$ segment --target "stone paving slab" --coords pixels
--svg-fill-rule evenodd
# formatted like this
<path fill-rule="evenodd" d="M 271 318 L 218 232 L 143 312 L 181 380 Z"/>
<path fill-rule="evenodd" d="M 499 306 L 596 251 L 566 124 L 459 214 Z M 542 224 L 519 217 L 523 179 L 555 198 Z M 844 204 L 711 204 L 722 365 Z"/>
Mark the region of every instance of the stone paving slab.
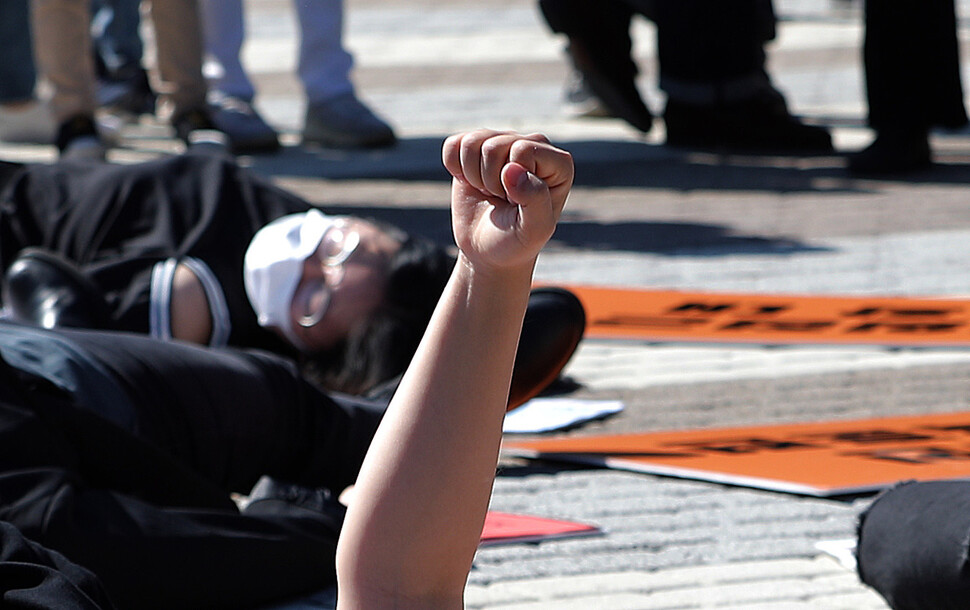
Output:
<path fill-rule="evenodd" d="M 516 610 L 587 609 L 592 608 L 678 610 L 709 608 L 726 609 L 808 609 L 883 610 L 886 605 L 875 593 L 858 590 L 854 575 L 829 558 L 820 557 L 813 559 L 739 562 L 719 565 L 670 569 L 651 572 L 621 572 L 570 577 L 556 577 L 504 582 L 488 586 L 470 585 L 465 598 L 468 609 Z"/>

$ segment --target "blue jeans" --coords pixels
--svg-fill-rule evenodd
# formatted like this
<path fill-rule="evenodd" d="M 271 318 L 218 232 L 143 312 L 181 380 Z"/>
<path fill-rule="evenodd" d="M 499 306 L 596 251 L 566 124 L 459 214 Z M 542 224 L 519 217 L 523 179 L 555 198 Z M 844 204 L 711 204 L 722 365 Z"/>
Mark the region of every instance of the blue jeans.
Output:
<path fill-rule="evenodd" d="M 32 98 L 36 80 L 36 70 L 33 57 L 29 8 L 29 0 L 3 0 L 0 4 L 0 103 L 22 101 Z"/>
<path fill-rule="evenodd" d="M 140 17 L 139 0 L 92 0 L 92 37 L 97 67 L 100 75 L 113 80 L 127 80 L 138 74 L 142 68 L 143 42 L 139 33 Z"/>

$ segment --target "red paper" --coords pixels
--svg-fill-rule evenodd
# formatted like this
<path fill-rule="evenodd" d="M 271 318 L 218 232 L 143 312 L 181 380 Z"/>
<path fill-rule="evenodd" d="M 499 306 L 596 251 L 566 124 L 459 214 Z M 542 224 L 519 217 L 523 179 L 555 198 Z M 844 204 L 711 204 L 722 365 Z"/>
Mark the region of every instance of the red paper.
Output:
<path fill-rule="evenodd" d="M 484 546 L 528 542 L 533 542 L 570 537 L 596 535 L 601 533 L 600 529 L 594 526 L 573 522 L 530 516 L 489 511 L 486 518 L 480 545 Z"/>

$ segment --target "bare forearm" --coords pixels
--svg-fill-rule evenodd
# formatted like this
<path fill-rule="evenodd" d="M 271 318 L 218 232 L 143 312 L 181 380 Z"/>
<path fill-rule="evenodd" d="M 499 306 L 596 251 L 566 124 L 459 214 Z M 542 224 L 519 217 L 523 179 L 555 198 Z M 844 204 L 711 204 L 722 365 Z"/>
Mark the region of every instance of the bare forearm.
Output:
<path fill-rule="evenodd" d="M 480 535 L 493 481 L 512 367 L 537 255 L 554 230 L 572 182 L 573 168 L 569 154 L 552 146 L 544 136 L 480 130 L 448 137 L 442 147 L 442 161 L 452 176 L 452 225 L 461 256 L 422 342 L 399 387 L 365 460 L 341 537 L 337 559 L 340 608 L 460 608 L 464 585 Z"/>
<path fill-rule="evenodd" d="M 399 388 L 364 465 L 342 537 L 338 562 L 341 578 L 365 578 L 380 574 L 381 585 L 398 595 L 412 587 L 415 598 L 438 592 L 443 598 L 460 594 L 477 545 L 493 480 L 513 360 L 531 279 L 532 265 L 498 273 L 476 271 L 461 257 L 420 347 Z"/>

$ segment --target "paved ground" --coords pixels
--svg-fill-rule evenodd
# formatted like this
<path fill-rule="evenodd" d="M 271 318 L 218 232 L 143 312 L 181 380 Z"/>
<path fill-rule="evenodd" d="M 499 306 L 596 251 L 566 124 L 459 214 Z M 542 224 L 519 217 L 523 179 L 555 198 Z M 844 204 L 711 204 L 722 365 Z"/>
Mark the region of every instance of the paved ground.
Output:
<path fill-rule="evenodd" d="M 578 181 L 562 225 L 538 269 L 539 280 L 613 285 L 735 291 L 958 296 L 970 292 L 970 211 L 965 184 L 970 178 L 970 133 L 939 133 L 932 139 L 940 165 L 908 180 L 860 180 L 847 175 L 841 156 L 805 158 L 719 155 L 664 148 L 662 122 L 645 138 L 616 120 L 569 119 L 560 112 L 560 97 L 566 72 L 559 40 L 548 34 L 529 0 L 347 0 L 347 41 L 357 58 L 356 80 L 363 96 L 395 124 L 403 142 L 391 151 L 356 153 L 289 147 L 278 155 L 242 160 L 313 200 L 334 207 L 380 216 L 437 239 L 448 240 L 448 182 L 437 158 L 441 140 L 452 131 L 483 126 L 542 131 L 575 154 Z M 483 549 L 475 562 L 467 597 L 468 607 L 509 610 L 598 608 L 877 609 L 886 606 L 849 571 L 816 547 L 818 542 L 852 538 L 857 513 L 869 499 L 823 500 L 627 473 L 529 464 L 506 459 L 496 483 L 494 509 L 591 522 L 607 530 L 605 537 Z M 854 418 L 905 413 L 967 410 L 970 393 L 970 352 L 868 348 L 781 348 L 663 345 L 587 341 L 566 372 L 581 386 L 576 396 L 625 400 L 625 413 L 577 433 L 633 431 Z M 770 48 L 772 74 L 797 112 L 831 127 L 841 152 L 868 143 L 859 51 L 862 35 L 858 3 L 833 0 L 778 0 L 779 38 Z M 252 32 L 246 55 L 261 92 L 258 104 L 295 144 L 304 105 L 292 73 L 295 41 L 290 2 L 282 0 L 247 0 Z M 112 153 L 115 160 L 129 161 L 173 150 L 163 127 L 142 125 L 126 130 L 125 148 Z M 644 66 L 640 84 L 649 105 L 659 113 L 664 99 L 656 87 L 652 28 L 638 21 L 636 53 Z M 0 146 L 2 157 L 52 159 L 49 148 Z"/>

